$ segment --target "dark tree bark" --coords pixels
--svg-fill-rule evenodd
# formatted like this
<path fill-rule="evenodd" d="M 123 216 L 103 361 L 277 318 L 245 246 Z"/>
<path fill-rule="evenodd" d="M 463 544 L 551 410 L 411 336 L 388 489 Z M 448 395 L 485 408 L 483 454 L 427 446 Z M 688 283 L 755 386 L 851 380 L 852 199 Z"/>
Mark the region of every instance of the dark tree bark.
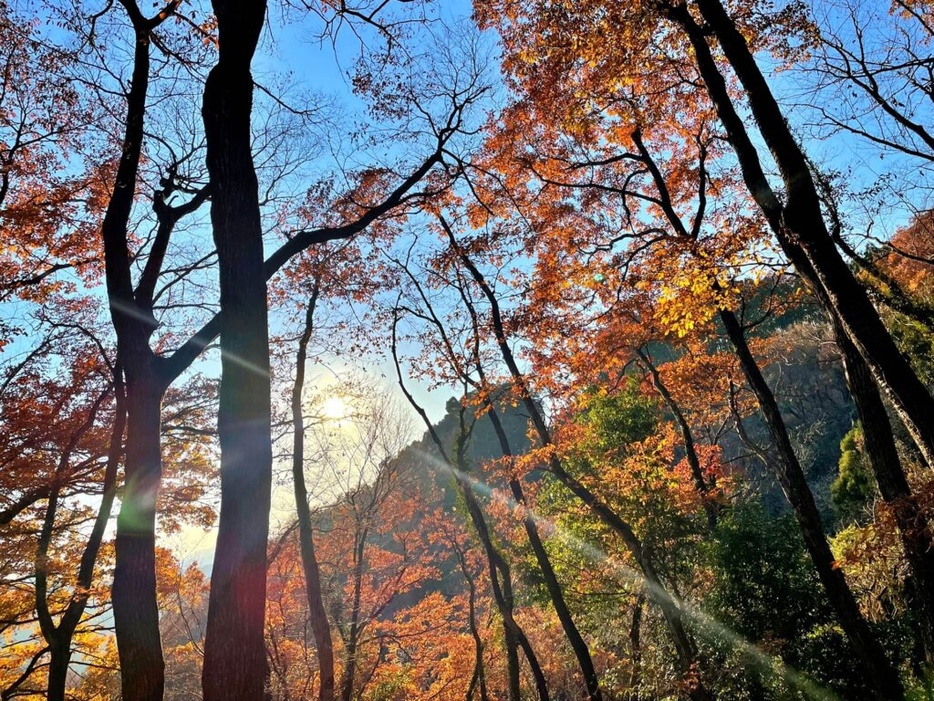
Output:
<path fill-rule="evenodd" d="M 292 256 L 316 243 L 352 237 L 394 208 L 416 197 L 415 187 L 442 158 L 443 151 L 460 122 L 455 118 L 477 95 L 471 94 L 456 98 L 449 126 L 437 135 L 437 148 L 380 202 L 346 225 L 302 231 L 277 250 L 264 265 L 259 244 L 259 281 L 254 270 L 242 291 L 238 289 L 238 257 L 226 255 L 221 265 L 222 311 L 169 357 L 156 357 L 148 342 L 155 327 L 153 297 L 172 230 L 179 218 L 200 207 L 211 193 L 207 188 L 183 205 L 172 208 L 163 202 L 154 203 L 160 226 L 137 287 L 134 291 L 127 231 L 135 195 L 144 130 L 153 31 L 175 12 L 180 0 L 171 0 L 153 18 L 144 17 L 133 0 L 119 0 L 130 18 L 135 34 L 134 60 L 121 158 L 102 226 L 108 296 L 120 354 L 124 364 L 128 411 L 126 479 L 116 537 L 116 562 L 112 595 L 124 699 L 159 701 L 163 696 L 164 668 L 158 624 L 155 583 L 155 503 L 161 478 L 160 405 L 167 387 L 184 372 L 223 329 L 225 317 L 233 317 L 227 330 L 225 365 L 236 364 L 238 350 L 259 347 L 255 334 L 245 333 L 239 340 L 234 326 L 261 323 L 265 330 L 265 299 L 262 313 L 257 311 L 260 283 L 275 274 Z M 255 187 L 255 175 L 249 155 L 249 117 L 252 89 L 249 66 L 266 7 L 255 5 L 247 12 L 220 2 L 215 14 L 223 16 L 219 65 L 205 89 L 205 123 L 211 178 L 225 188 L 211 220 L 229 243 L 224 252 L 239 249 L 238 235 L 227 236 L 227 228 L 251 230 L 244 238 L 259 240 L 257 197 L 240 197 Z M 250 384 L 230 380 L 225 402 L 229 437 L 238 432 L 230 409 L 241 397 L 263 403 Z M 238 468 L 226 471 L 228 486 L 240 480 Z M 242 256 L 251 260 L 256 256 L 257 243 Z M 240 217 L 241 211 L 256 209 L 253 219 Z M 243 542 L 252 542 L 255 533 L 241 533 Z M 230 457 L 236 449 L 221 436 Z M 240 465 L 253 461 L 245 452 Z M 246 505 L 235 506 L 230 498 L 228 512 Z M 249 422 L 249 409 L 238 417 Z M 226 374 L 236 379 L 235 367 Z M 253 363 L 262 375 L 262 363 Z M 238 519 L 230 514 L 222 522 Z M 244 445 L 252 439 L 243 433 Z"/>
<path fill-rule="evenodd" d="M 477 621 L 476 600 L 477 592 L 476 584 L 472 575 L 465 551 L 460 548 L 456 541 L 456 534 L 452 539 L 452 546 L 454 550 L 463 576 L 468 586 L 468 625 L 474 644 L 474 651 L 475 659 L 473 672 L 465 694 L 465 701 L 472 701 L 478 688 L 480 701 L 489 701 L 484 662 L 484 646 Z"/>
<path fill-rule="evenodd" d="M 361 631 L 361 604 L 362 582 L 365 566 L 364 554 L 369 529 L 365 527 L 354 535 L 356 539 L 353 552 L 353 565 L 352 576 L 354 585 L 352 598 L 350 623 L 345 641 L 344 660 L 344 666 L 341 682 L 341 701 L 352 701 L 356 676 L 357 658 L 357 652 Z"/>
<path fill-rule="evenodd" d="M 918 620 L 918 626 L 927 661 L 934 661 L 934 549 L 930 521 L 919 507 L 901 466 L 887 411 L 868 367 L 857 350 L 849 341 L 838 324 L 834 324 L 835 335 L 842 352 L 847 380 L 863 430 L 865 449 L 883 499 L 892 511 L 912 574 L 909 592 Z"/>
<path fill-rule="evenodd" d="M 565 600 L 563 591 L 538 530 L 535 518 L 528 508 L 521 482 L 514 476 L 509 478 L 509 487 L 517 506 L 525 511 L 523 523 L 528 538 L 551 600 L 562 627 L 576 657 L 582 673 L 589 698 L 596 701 L 602 698 L 599 686 L 599 680 L 586 642 L 576 626 L 569 608 Z M 503 456 L 512 456 L 512 449 L 495 408 L 491 403 L 487 403 L 487 415 L 490 419 L 500 445 Z"/>
<path fill-rule="evenodd" d="M 629 686 L 633 691 L 637 690 L 641 679 L 641 669 L 642 653 L 641 634 L 643 611 L 646 598 L 644 592 L 640 592 L 633 610 L 632 620 L 629 631 L 630 657 L 632 668 L 629 681 Z"/>
<path fill-rule="evenodd" d="M 821 208 L 819 192 L 805 156 L 790 130 L 782 112 L 740 31 L 719 0 L 696 0 L 708 32 L 699 27 L 684 5 L 669 8 L 669 16 L 685 30 L 695 51 L 696 59 L 709 94 L 736 154 L 748 189 L 768 220 L 782 248 L 797 267 L 796 259 L 806 258 L 813 272 L 814 283 L 824 291 L 819 297 L 830 315 L 838 319 L 844 331 L 866 362 L 878 386 L 890 399 L 928 465 L 934 464 L 934 400 L 896 346 L 864 288 L 855 277 L 838 250 L 826 226 Z M 772 191 L 762 170 L 758 155 L 733 104 L 707 43 L 706 32 L 716 37 L 727 60 L 743 87 L 755 121 L 779 169 L 785 189 L 786 203 L 782 204 Z"/>
<path fill-rule="evenodd" d="M 296 376 L 292 393 L 291 404 L 293 427 L 293 445 L 292 468 L 299 533 L 299 542 L 311 628 L 315 641 L 319 673 L 319 701 L 333 701 L 335 689 L 334 655 L 330 627 L 324 602 L 319 568 L 316 555 L 312 522 L 304 473 L 304 436 L 305 428 L 302 407 L 302 392 L 304 384 L 307 347 L 313 332 L 313 319 L 320 288 L 320 278 L 316 277 L 313 282 L 313 287 L 306 312 L 305 325 L 299 341 L 296 359 Z"/>
<path fill-rule="evenodd" d="M 150 49 L 153 31 L 174 12 L 180 0 L 172 0 L 152 18 L 145 18 L 133 0 L 120 0 L 131 22 L 135 38 L 133 70 L 127 101 L 127 110 L 121 157 L 102 225 L 107 292 L 126 382 L 127 427 L 125 472 L 126 483 L 117 524 L 116 557 L 112 595 L 116 636 L 120 661 L 123 698 L 145 701 L 161 701 L 164 685 L 164 667 L 159 630 L 155 580 L 155 505 L 161 474 L 160 435 L 160 406 L 170 378 L 148 344 L 155 327 L 151 289 L 159 273 L 159 255 L 148 262 L 137 292 L 133 288 L 127 228 L 134 202 L 143 140 L 150 66 Z M 159 240 L 166 239 L 172 229 L 160 229 Z M 204 195 L 194 200 L 193 208 L 203 202 Z"/>
<path fill-rule="evenodd" d="M 118 381 L 114 388 L 116 396 L 116 410 L 102 485 L 103 496 L 99 510 L 81 558 L 75 584 L 75 589 L 56 626 L 48 604 L 48 586 L 46 566 L 63 479 L 70 459 L 80 440 L 93 425 L 102 404 L 110 393 L 110 389 L 100 395 L 91 408 L 87 418 L 72 436 L 61 457 L 49 495 L 45 516 L 39 537 L 36 562 L 36 610 L 41 632 L 46 641 L 50 659 L 48 671 L 47 694 L 48 701 L 65 701 L 67 677 L 71 659 L 74 634 L 86 607 L 89 589 L 93 580 L 93 573 L 106 525 L 109 519 L 116 490 L 116 474 L 121 455 L 126 412 L 122 384 Z"/>
<path fill-rule="evenodd" d="M 514 596 L 510 567 L 494 544 L 480 504 L 473 492 L 473 487 L 465 476 L 463 449 L 460 445 L 458 449 L 459 458 L 454 468 L 455 476 L 465 500 L 470 518 L 487 558 L 489 574 L 494 600 L 503 619 L 505 640 L 507 651 L 507 666 L 508 688 L 510 701 L 518 701 L 521 697 L 518 652 L 517 648 L 521 647 L 532 672 L 535 683 L 539 701 L 547 701 L 550 697 L 546 679 L 530 642 L 514 616 Z M 436 443 L 443 450 L 439 439 Z"/>
<path fill-rule="evenodd" d="M 154 379 L 153 358 L 147 342 L 154 327 L 145 313 L 137 314 L 130 273 L 127 229 L 134 198 L 142 142 L 149 74 L 150 30 L 134 3 L 127 0 L 123 4 L 133 23 L 136 42 L 123 148 L 110 201 L 102 225 L 108 295 L 120 354 L 125 362 L 128 420 L 126 486 L 117 525 L 116 558 L 112 596 L 123 696 L 144 701 L 160 701 L 163 695 L 164 671 L 156 603 L 155 570 L 155 496 L 161 469 L 159 450 L 159 411 L 163 390 Z"/>
<path fill-rule="evenodd" d="M 271 411 L 266 284 L 257 179 L 252 156 L 250 127 L 253 87 L 251 63 L 263 25 L 267 5 L 261 0 L 237 3 L 232 0 L 213 1 L 218 30 L 218 61 L 206 80 L 202 107 L 211 190 L 211 220 L 218 257 L 221 311 L 220 338 L 222 361 L 218 422 L 221 456 L 221 504 L 217 543 L 211 581 L 202 682 L 205 701 L 259 701 L 264 698 L 266 671 L 264 632 L 267 545 L 271 484 Z"/>
<path fill-rule="evenodd" d="M 456 477 L 466 502 L 471 521 L 477 533 L 487 557 L 491 585 L 495 601 L 503 619 L 507 646 L 509 689 L 510 701 L 521 699 L 521 691 L 519 687 L 518 661 L 516 646 L 521 647 L 531 670 L 534 678 L 539 701 L 548 701 L 550 697 L 546 679 L 530 642 L 514 616 L 514 597 L 510 567 L 494 545 L 480 505 L 474 494 L 472 485 L 462 477 Z"/>
<path fill-rule="evenodd" d="M 525 530 L 554 608 L 567 638 L 577 659 L 589 698 L 597 700 L 601 698 L 599 679 L 594 666 L 588 645 L 578 629 L 564 597 L 564 593 L 539 533 L 534 514 L 528 509 L 522 484 L 518 478 L 511 476 L 508 481 L 510 489 L 517 507 L 524 510 L 523 523 Z M 480 386 L 486 388 L 487 381 L 479 350 L 481 327 L 476 308 L 465 289 L 461 288 L 459 293 L 471 319 L 474 340 L 473 359 Z M 497 437 L 503 457 L 513 457 L 512 449 L 493 400 L 486 396 L 483 406 Z M 470 384 L 469 373 L 460 371 L 465 384 Z M 432 310 L 431 315 L 437 326 L 441 323 Z"/>
<path fill-rule="evenodd" d="M 668 9 L 670 18 L 684 29 L 695 51 L 696 60 L 708 92 L 737 155 L 747 187 L 763 213 L 784 252 L 814 292 L 830 317 L 845 365 L 848 381 L 859 414 L 868 416 L 867 447 L 871 446 L 871 463 L 884 498 L 890 493 L 902 515 L 896 519 L 906 546 L 916 553 L 908 558 L 913 569 L 920 565 L 922 576 L 929 565 L 917 557 L 920 538 L 929 529 L 923 520 L 908 521 L 912 514 L 911 493 L 895 452 L 891 429 L 877 387 L 883 388 L 895 402 L 896 410 L 930 465 L 930 409 L 934 402 L 896 347 L 865 292 L 841 257 L 824 222 L 815 180 L 742 36 L 717 0 L 698 0 L 705 18 L 715 31 L 730 62 L 744 86 L 758 124 L 780 168 L 788 192 L 785 205 L 772 190 L 744 124 L 736 110 L 701 29 L 683 6 Z M 875 684 L 883 696 L 900 687 L 894 669 L 889 669 Z M 874 657 L 871 643 L 862 652 Z M 894 496 L 908 491 L 907 501 Z M 924 637 L 932 636 L 927 622 Z M 859 342 L 860 337 L 871 342 L 868 346 Z M 892 382 L 885 380 L 886 367 Z M 845 597 L 838 603 L 846 608 Z M 930 609 L 922 609 L 924 619 Z"/>
<path fill-rule="evenodd" d="M 917 507 L 898 457 L 889 421 L 878 388 L 885 388 L 865 351 L 857 345 L 843 318 L 844 313 L 819 271 L 818 263 L 803 237 L 788 225 L 793 204 L 790 193 L 784 206 L 772 190 L 761 168 L 755 148 L 727 93 L 725 83 L 697 24 L 685 12 L 672 12 L 673 18 L 685 29 L 695 49 L 699 68 L 739 159 L 747 185 L 765 215 L 783 250 L 828 313 L 843 360 L 851 393 L 863 423 L 870 463 L 884 499 L 893 507 L 915 580 L 930 585 L 934 563 L 934 554 L 930 547 L 930 524 Z M 770 148 L 779 143 L 785 154 L 785 165 L 780 167 L 786 182 L 796 173 L 797 205 L 807 202 L 813 216 L 808 224 L 812 238 L 826 238 L 835 257 L 848 276 L 852 276 L 836 249 L 822 217 L 816 184 L 804 158 L 779 112 L 775 112 L 781 123 L 772 124 L 774 132 Z M 760 110 L 779 109 L 768 89 L 755 63 L 742 37 L 728 30 L 723 23 L 728 19 L 717 0 L 702 0 L 720 24 L 721 29 L 733 44 L 731 53 L 743 66 L 748 78 L 757 86 Z M 934 618 L 931 586 L 921 586 L 916 595 L 920 611 L 921 633 L 928 649 L 934 636 Z M 894 377 L 902 377 L 907 362 L 898 352 L 886 330 L 881 326 L 872 332 L 884 336 L 879 343 L 888 344 L 904 365 L 901 371 L 896 366 Z M 925 457 L 923 430 L 913 430 L 911 420 L 903 409 L 899 413 Z M 853 277 L 853 282 L 871 308 L 868 296 Z M 822 243 L 817 249 L 827 252 Z M 794 221 L 802 214 L 796 210 Z M 930 399 L 922 385 L 922 393 Z"/>
<path fill-rule="evenodd" d="M 740 322 L 732 312 L 723 309 L 719 316 L 735 349 L 745 376 L 757 399 L 779 458 L 773 464 L 782 489 L 793 510 L 805 541 L 805 545 L 831 604 L 850 644 L 861 662 L 867 681 L 872 685 L 878 698 L 892 701 L 903 698 L 904 694 L 897 671 L 887 658 L 884 651 L 863 617 L 842 572 L 835 564 L 835 559 L 825 536 L 818 510 L 793 447 L 775 398 L 749 348 Z"/>
<path fill-rule="evenodd" d="M 115 540 L 116 561 L 112 591 L 116 636 L 120 661 L 123 693 L 147 701 L 161 701 L 164 687 L 164 664 L 162 654 L 156 593 L 155 538 L 156 500 L 161 474 L 160 436 L 161 432 L 161 401 L 165 388 L 161 383 L 155 387 L 139 375 L 131 380 L 128 363 L 127 384 L 128 421 L 125 474 L 126 478 Z"/>

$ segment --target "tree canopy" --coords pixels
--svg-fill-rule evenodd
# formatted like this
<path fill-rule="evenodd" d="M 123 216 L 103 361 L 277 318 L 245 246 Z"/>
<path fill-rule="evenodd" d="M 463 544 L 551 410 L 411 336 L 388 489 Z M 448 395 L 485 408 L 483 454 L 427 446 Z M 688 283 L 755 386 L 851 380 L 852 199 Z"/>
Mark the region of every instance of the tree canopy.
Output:
<path fill-rule="evenodd" d="M 934 689 L 934 178 L 934 9 L 927 0 L 635 0 L 631 3 L 486 0 L 446 5 L 428 0 L 82 2 L 9 0 L 0 6 L 0 700 L 267 701 L 775 700 L 921 701 Z"/>

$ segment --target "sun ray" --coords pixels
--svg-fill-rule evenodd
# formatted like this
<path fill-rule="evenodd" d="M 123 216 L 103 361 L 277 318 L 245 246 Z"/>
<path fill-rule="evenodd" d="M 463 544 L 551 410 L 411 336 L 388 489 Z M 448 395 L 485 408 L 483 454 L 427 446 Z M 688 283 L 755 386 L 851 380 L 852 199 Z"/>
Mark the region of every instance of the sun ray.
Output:
<path fill-rule="evenodd" d="M 817 684 L 810 678 L 785 664 L 779 657 L 768 653 L 737 632 L 698 608 L 667 592 L 680 608 L 683 613 L 693 621 L 697 631 L 708 637 L 727 641 L 736 649 L 742 652 L 761 674 L 779 677 L 813 701 L 840 701 L 839 697 L 830 690 Z M 638 571 L 620 563 L 600 548 L 572 534 L 555 522 L 537 513 L 527 506 L 520 506 L 541 526 L 545 526 L 564 541 L 595 564 L 607 568 L 622 583 L 637 583 L 652 590 L 653 585 Z M 521 508 L 515 500 L 474 477 L 447 464 L 436 456 L 424 451 L 418 451 L 432 464 L 456 478 L 467 481 L 475 492 L 484 496 L 493 496 L 508 503 L 511 508 Z"/>

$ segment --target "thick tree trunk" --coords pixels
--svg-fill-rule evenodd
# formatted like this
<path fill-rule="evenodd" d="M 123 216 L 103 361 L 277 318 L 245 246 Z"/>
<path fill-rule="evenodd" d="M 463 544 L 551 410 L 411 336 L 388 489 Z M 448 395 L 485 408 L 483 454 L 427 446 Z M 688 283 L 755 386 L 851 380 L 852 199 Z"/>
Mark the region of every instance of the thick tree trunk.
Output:
<path fill-rule="evenodd" d="M 71 637 L 57 641 L 49 647 L 50 659 L 48 670 L 48 678 L 47 701 L 65 701 L 66 693 L 67 677 L 72 654 L 71 647 Z"/>
<path fill-rule="evenodd" d="M 867 364 L 836 322 L 833 329 L 842 352 L 847 379 L 863 430 L 865 449 L 883 499 L 893 513 L 912 574 L 912 585 L 910 594 L 918 620 L 918 627 L 928 661 L 934 660 L 934 540 L 929 519 L 919 508 L 901 465 L 887 412 Z"/>
<path fill-rule="evenodd" d="M 839 621 L 852 647 L 862 664 L 868 682 L 872 684 L 879 699 L 892 701 L 903 698 L 904 693 L 898 675 L 859 610 L 857 602 L 838 567 L 823 530 L 820 515 L 792 445 L 776 401 L 747 344 L 744 332 L 736 316 L 728 310 L 722 310 L 720 318 L 737 353 L 746 379 L 756 396 L 778 455 L 776 466 L 777 477 L 798 521 L 808 552 Z"/>
<path fill-rule="evenodd" d="M 726 58 L 745 90 L 756 123 L 779 168 L 786 192 L 786 205 L 776 208 L 773 196 L 763 188 L 764 177 L 755 151 L 722 83 L 722 76 L 714 76 L 715 68 L 701 66 L 705 81 L 739 159 L 749 189 L 779 235 L 781 247 L 799 246 L 805 254 L 824 293 L 821 298 L 829 313 L 838 318 L 846 334 L 865 360 L 877 384 L 888 396 L 929 466 L 934 466 L 934 400 L 895 344 L 864 288 L 844 261 L 826 227 L 816 186 L 806 158 L 788 126 L 783 114 L 740 31 L 719 0 L 696 0 L 702 16 L 718 40 Z M 701 61 L 707 42 L 684 10 L 678 20 L 688 33 Z"/>
<path fill-rule="evenodd" d="M 131 19 L 135 34 L 134 64 L 127 104 L 126 124 L 121 156 L 110 201 L 102 223 L 107 288 L 113 322 L 117 335 L 119 353 L 125 363 L 127 382 L 128 426 L 127 430 L 126 483 L 117 524 L 114 581 L 112 590 L 115 630 L 120 661 L 123 698 L 144 701 L 161 701 L 164 687 L 164 664 L 159 633 L 155 580 L 155 502 L 161 471 L 159 409 L 164 388 L 159 385 L 148 340 L 155 326 L 149 313 L 137 306 L 133 293 L 128 240 L 128 226 L 135 197 L 138 168 L 142 148 L 149 76 L 150 33 L 162 19 L 146 20 L 132 0 L 124 0 L 122 4 Z"/>
<path fill-rule="evenodd" d="M 218 61 L 206 81 L 202 110 L 207 148 L 207 163 L 212 189 L 211 218 L 219 265 L 222 370 L 218 422 L 221 456 L 221 503 L 218 536 L 211 581 L 202 682 L 205 701 L 259 701 L 263 698 L 267 669 L 264 640 L 264 614 L 266 590 L 266 558 L 271 485 L 271 411 L 266 290 L 257 180 L 252 157 L 250 124 L 253 86 L 250 64 L 265 18 L 265 3 L 260 0 L 236 3 L 231 0 L 214 0 L 218 29 Z"/>
<path fill-rule="evenodd" d="M 161 701 L 164 690 L 164 665 L 159 628 L 159 616 L 156 595 L 155 537 L 156 502 L 161 475 L 161 404 L 164 388 L 128 375 L 127 390 L 127 409 L 128 415 L 124 489 L 115 542 L 116 560 L 112 593 L 112 602 L 124 697 L 149 701 Z"/>

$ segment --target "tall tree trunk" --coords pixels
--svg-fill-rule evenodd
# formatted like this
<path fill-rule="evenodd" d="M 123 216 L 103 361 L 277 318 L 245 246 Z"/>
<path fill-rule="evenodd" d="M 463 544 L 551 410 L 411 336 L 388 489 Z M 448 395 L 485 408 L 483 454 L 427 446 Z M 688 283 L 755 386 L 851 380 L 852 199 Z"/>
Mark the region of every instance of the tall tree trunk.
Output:
<path fill-rule="evenodd" d="M 868 364 L 848 336 L 838 318 L 831 313 L 830 319 L 836 343 L 840 351 L 848 386 L 863 428 L 864 440 L 869 463 L 884 501 L 892 510 L 907 557 L 913 584 L 911 596 L 918 612 L 918 628 L 927 657 L 934 655 L 934 551 L 930 519 L 919 507 L 908 482 L 899 457 L 890 421 L 883 400 Z M 790 246 L 791 253 L 796 256 L 796 266 L 819 300 L 826 296 L 810 263 L 799 249 Z M 825 309 L 831 306 L 825 301 Z"/>
<path fill-rule="evenodd" d="M 589 698 L 595 701 L 601 699 L 598 677 L 587 644 L 577 627 L 565 600 L 563 591 L 539 533 L 534 516 L 528 508 L 521 482 L 513 475 L 509 480 L 509 486 L 514 500 L 520 509 L 524 510 L 523 524 L 554 608 L 566 637 L 570 643 L 582 673 Z M 503 456 L 512 456 L 512 449 L 497 412 L 491 401 L 487 403 L 487 412 L 499 442 Z"/>
<path fill-rule="evenodd" d="M 161 701 L 164 687 L 164 664 L 159 633 L 155 580 L 155 503 L 161 471 L 159 410 L 164 387 L 160 387 L 148 340 L 155 326 L 149 313 L 139 308 L 134 297 L 128 241 L 128 226 L 135 197 L 139 161 L 141 156 L 149 77 L 149 55 L 152 31 L 162 19 L 146 20 L 132 0 L 121 0 L 134 28 L 135 40 L 133 72 L 127 102 L 126 123 L 121 155 L 110 200 L 102 224 L 106 279 L 112 319 L 117 334 L 119 354 L 125 363 L 128 419 L 127 438 L 126 483 L 117 524 L 116 557 L 112 595 L 115 629 L 120 661 L 123 698 L 145 701 Z M 174 4 L 162 11 L 171 14 Z"/>
<path fill-rule="evenodd" d="M 819 194 L 807 161 L 751 52 L 745 39 L 719 0 L 697 0 L 697 5 L 709 29 L 718 40 L 726 58 L 744 88 L 754 119 L 779 169 L 785 188 L 786 202 L 784 206 L 774 196 L 763 173 L 755 147 L 749 139 L 709 51 L 704 33 L 683 5 L 668 14 L 687 31 L 698 60 L 698 64 L 710 95 L 737 155 L 748 189 L 768 219 L 787 255 L 789 247 L 799 247 L 807 258 L 824 293 L 820 298 L 830 314 L 838 318 L 846 334 L 867 363 L 877 384 L 889 398 L 929 466 L 934 466 L 934 400 L 895 344 L 868 295 L 842 257 L 827 229 L 821 209 Z"/>
<path fill-rule="evenodd" d="M 218 426 L 221 455 L 221 502 L 217 544 L 211 580 L 202 683 L 205 701 L 259 701 L 263 699 L 267 666 L 264 641 L 264 612 L 266 593 L 266 562 L 271 483 L 271 408 L 266 290 L 257 179 L 252 158 L 250 125 L 253 87 L 250 65 L 263 25 L 266 7 L 264 0 L 213 0 L 218 29 L 218 61 L 206 80 L 202 110 L 207 148 L 207 164 L 212 189 L 211 220 L 218 257 L 220 290 L 222 377 L 220 386 Z"/>
<path fill-rule="evenodd" d="M 875 385 L 887 392 L 927 463 L 931 463 L 933 401 L 896 347 L 865 292 L 840 256 L 824 223 L 815 182 L 806 161 L 744 40 L 718 0 L 699 0 L 702 11 L 747 92 L 757 122 L 781 170 L 787 191 L 787 203 L 783 205 L 766 178 L 755 148 L 731 100 L 726 84 L 706 43 L 705 34 L 684 7 L 669 9 L 669 16 L 685 30 L 693 46 L 701 75 L 740 163 L 746 185 L 760 207 L 786 255 L 812 289 L 830 317 L 844 361 L 857 412 L 868 415 L 867 445 L 880 490 L 894 496 L 903 515 L 896 519 L 905 541 L 905 525 L 910 533 L 908 547 L 916 552 L 926 527 L 923 521 L 908 522 L 912 509 L 907 481 L 897 459 L 887 418 L 883 422 L 884 408 Z M 909 564 L 922 570 L 931 566 L 912 556 Z M 889 693 L 883 677 L 877 686 L 882 694 Z M 906 492 L 907 501 L 895 495 Z"/>
<path fill-rule="evenodd" d="M 892 701 L 903 698 L 904 693 L 897 673 L 864 619 L 840 569 L 835 564 L 835 559 L 825 536 L 816 504 L 792 445 L 777 403 L 748 346 L 743 329 L 735 315 L 727 310 L 721 310 L 720 318 L 737 353 L 746 379 L 756 396 L 778 455 L 776 475 L 794 512 L 805 541 L 805 545 L 841 626 L 861 663 L 867 680 L 873 687 L 878 698 Z"/>
<path fill-rule="evenodd" d="M 159 615 L 156 597 L 155 533 L 156 501 L 161 475 L 161 402 L 164 390 L 128 375 L 127 390 L 128 418 L 124 489 L 115 542 L 116 560 L 112 593 L 116 635 L 124 696 L 131 689 L 132 695 L 126 698 L 138 698 L 144 701 L 160 701 L 164 690 L 164 666 L 159 628 Z"/>
<path fill-rule="evenodd" d="M 304 384 L 307 347 L 313 333 L 313 319 L 320 286 L 320 278 L 316 277 L 306 313 L 305 326 L 299 341 L 296 359 L 296 375 L 292 392 L 291 405 L 293 425 L 293 445 L 292 468 L 296 507 L 299 529 L 299 542 L 311 628 L 315 641 L 320 680 L 318 697 L 320 701 L 333 701 L 335 689 L 334 655 L 330 627 L 324 602 L 319 568 L 316 556 L 312 521 L 304 472 L 304 436 L 305 428 L 302 407 L 302 392 Z"/>
<path fill-rule="evenodd" d="M 926 657 L 929 662 L 934 661 L 934 541 L 930 521 L 919 507 L 901 466 L 888 415 L 884 403 L 867 365 L 838 324 L 834 322 L 834 331 L 843 356 L 845 372 L 863 430 L 865 449 L 883 499 L 892 511 L 908 561 L 912 577 L 909 595 L 918 619 L 918 626 Z"/>

